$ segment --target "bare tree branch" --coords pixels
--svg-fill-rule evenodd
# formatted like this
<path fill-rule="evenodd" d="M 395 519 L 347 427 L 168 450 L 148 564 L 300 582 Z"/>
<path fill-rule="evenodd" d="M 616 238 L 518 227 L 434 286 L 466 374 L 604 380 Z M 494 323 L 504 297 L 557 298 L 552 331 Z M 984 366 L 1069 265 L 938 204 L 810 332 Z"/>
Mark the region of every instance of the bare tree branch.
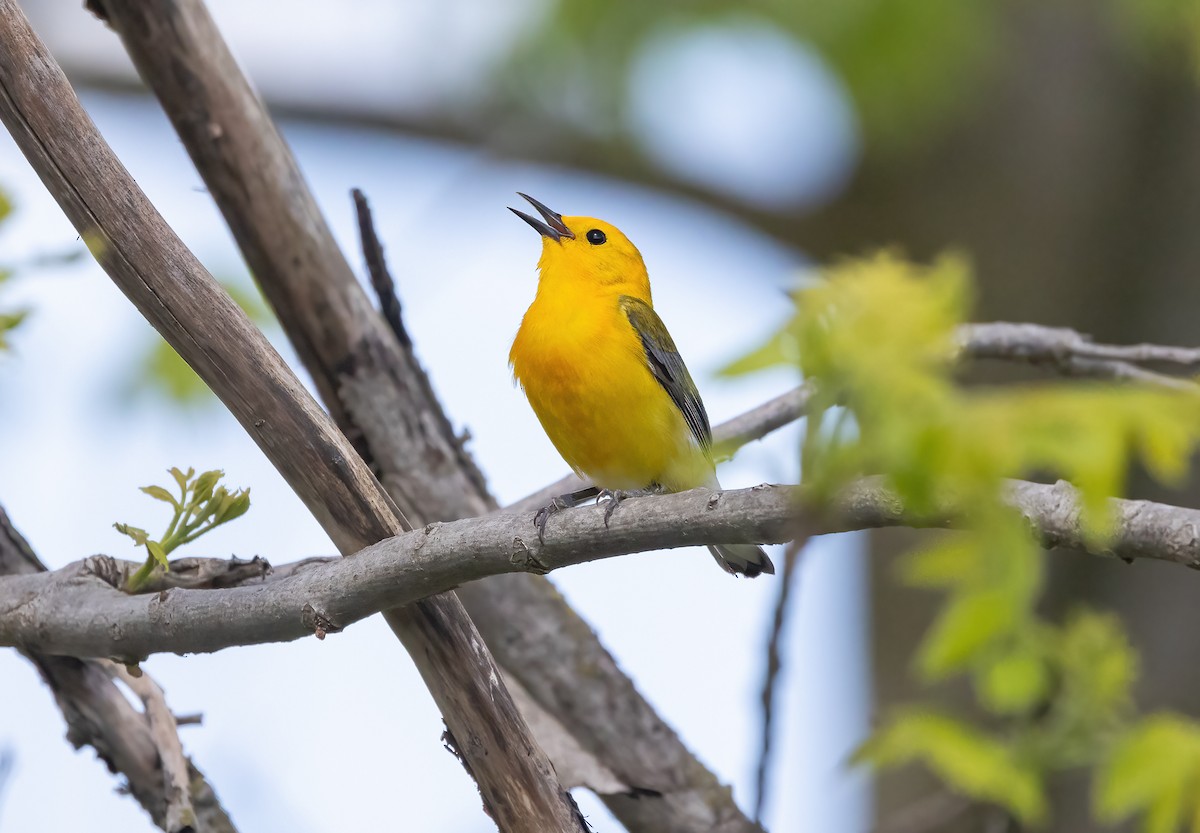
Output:
<path fill-rule="evenodd" d="M 164 762 L 169 758 L 184 768 L 187 792 L 175 800 L 177 806 L 188 800 L 194 809 L 194 833 L 236 833 L 235 827 L 201 772 L 183 755 L 175 727 L 161 723 L 153 728 L 145 715 L 137 711 L 112 681 L 117 667 L 106 660 L 79 659 L 22 651 L 36 667 L 53 694 L 67 724 L 67 738 L 75 747 L 92 746 L 111 771 L 124 777 L 131 792 L 158 826 L 173 833 L 184 830 L 185 815 L 172 813 Z M 0 507 L 0 576 L 45 574 L 46 569 Z M 154 685 L 148 674 L 143 673 L 144 685 Z"/>
<path fill-rule="evenodd" d="M 759 753 L 755 779 L 755 800 L 753 817 L 761 824 L 767 802 L 771 771 L 772 755 L 772 742 L 774 737 L 775 689 L 783 667 L 783 662 L 780 648 L 785 621 L 792 605 L 794 585 L 799 582 L 798 570 L 799 558 L 807 539 L 797 539 L 788 544 L 781 567 L 779 585 L 766 647 L 766 663 L 760 697 L 762 718 L 759 739 Z"/>
<path fill-rule="evenodd" d="M 345 554 L 404 530 L 404 519 L 358 455 L 260 333 L 171 230 L 118 161 L 86 115 L 60 69 L 31 30 L 14 0 L 0 0 L 0 116 L 33 166 L 105 270 L 168 341 L 226 404 Z M 403 640 L 476 775 L 485 804 L 502 831 L 578 831 L 586 826 L 506 691 L 492 656 L 456 597 L 448 593 L 387 614 L 389 624 Z M 196 35 L 207 57 L 230 68 L 234 79 L 242 78 L 200 3 L 118 3 L 103 4 L 116 28 L 136 33 L 127 43 L 171 50 L 172 35 Z M 205 122 L 211 145 L 228 147 L 239 115 L 254 118 L 261 109 L 246 112 L 210 113 Z M 305 234 L 279 241 L 282 246 L 316 246 Z M 183 72 L 196 53 L 171 53 Z M 253 135 L 274 132 L 268 118 Z M 180 94 L 199 99 L 195 88 Z M 237 187 L 254 189 L 250 179 Z"/>
<path fill-rule="evenodd" d="M 1181 389 L 1195 389 L 1195 381 L 1171 376 L 1143 368 L 1141 364 L 1170 365 L 1180 370 L 1193 371 L 1200 369 L 1200 349 L 1147 344 L 1127 345 L 1095 344 L 1089 337 L 1074 330 L 1026 323 L 993 322 L 965 325 L 959 328 L 958 336 L 964 357 L 976 359 L 997 359 L 1046 365 L 1063 374 L 1134 381 Z"/>
<path fill-rule="evenodd" d="M 701 490 L 627 500 L 605 526 L 605 507 L 584 507 L 556 514 L 540 544 L 529 515 L 497 515 L 433 525 L 374 544 L 348 560 L 314 561 L 284 578 L 225 589 L 168 591 L 129 597 L 104 581 L 103 555 L 83 560 L 56 572 L 0 578 L 0 645 L 78 656 L 112 656 L 126 661 L 157 652 L 199 653 L 237 645 L 293 640 L 328 624 L 339 630 L 373 612 L 438 592 L 457 584 L 503 573 L 547 571 L 587 561 L 658 548 L 717 543 L 781 542 L 801 534 L 821 534 L 887 526 L 952 529 L 962 521 L 952 506 L 933 516 L 912 516 L 880 482 L 868 478 L 847 491 L 834 508 L 806 508 L 802 487 L 770 486 L 716 493 Z M 1006 499 L 1027 518 L 1043 544 L 1132 559 L 1149 558 L 1200 568 L 1200 510 L 1134 500 L 1111 500 L 1116 522 L 1114 538 L 1099 547 L 1083 532 L 1078 495 L 1071 485 L 1009 481 Z"/>
<path fill-rule="evenodd" d="M 317 561 L 285 578 L 214 590 L 173 589 L 151 594 L 127 595 L 105 579 L 130 568 L 126 565 L 111 567 L 107 556 L 94 556 L 54 572 L 0 579 L 0 644 L 74 656 L 99 656 L 134 662 L 156 652 L 199 653 L 237 645 L 290 640 L 314 633 L 318 621 L 340 629 L 389 606 L 402 605 L 478 578 L 518 571 L 542 573 L 572 564 L 662 547 L 718 542 L 777 541 L 791 537 L 798 493 L 794 487 L 763 487 L 735 492 L 711 493 L 701 490 L 625 503 L 605 527 L 603 507 L 587 507 L 555 516 L 540 544 L 530 515 L 501 515 L 435 524 L 382 541 L 355 554 L 354 560 Z"/>

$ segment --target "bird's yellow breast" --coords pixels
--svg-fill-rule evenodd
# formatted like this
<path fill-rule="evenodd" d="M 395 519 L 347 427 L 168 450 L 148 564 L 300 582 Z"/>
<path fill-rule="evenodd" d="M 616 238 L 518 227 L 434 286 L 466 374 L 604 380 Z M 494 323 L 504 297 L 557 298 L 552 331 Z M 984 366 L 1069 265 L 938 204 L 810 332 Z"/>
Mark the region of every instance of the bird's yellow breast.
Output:
<path fill-rule="evenodd" d="M 712 480 L 712 464 L 692 436 L 681 413 L 649 370 L 641 341 L 621 307 L 617 293 L 540 293 L 525 315 L 509 354 L 513 372 L 549 438 L 562 456 L 579 473 L 605 489 L 641 489 L 657 483 L 671 490 L 691 489 Z"/>

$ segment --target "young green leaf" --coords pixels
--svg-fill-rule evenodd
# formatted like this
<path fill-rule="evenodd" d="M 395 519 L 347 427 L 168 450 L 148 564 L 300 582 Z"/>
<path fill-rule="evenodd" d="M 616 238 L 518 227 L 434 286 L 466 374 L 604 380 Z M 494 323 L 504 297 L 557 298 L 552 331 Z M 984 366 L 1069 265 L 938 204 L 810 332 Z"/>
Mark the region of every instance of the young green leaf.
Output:
<path fill-rule="evenodd" d="M 189 480 L 194 476 L 194 469 L 189 468 L 186 474 L 176 467 L 172 467 L 169 472 L 179 487 L 182 493 L 186 493 Z"/>
<path fill-rule="evenodd" d="M 156 499 L 170 504 L 173 506 L 178 506 L 178 502 L 175 497 L 170 494 L 165 488 L 155 485 L 151 485 L 139 488 L 142 492 Z"/>
<path fill-rule="evenodd" d="M 114 528 L 119 532 L 132 538 L 135 545 L 140 546 L 145 545 L 149 537 L 148 533 L 144 530 L 127 524 L 119 523 L 114 523 Z"/>
<path fill-rule="evenodd" d="M 197 502 L 202 503 L 212 498 L 214 488 L 224 473 L 222 470 L 213 470 L 204 472 L 197 477 L 192 485 L 192 492 Z"/>

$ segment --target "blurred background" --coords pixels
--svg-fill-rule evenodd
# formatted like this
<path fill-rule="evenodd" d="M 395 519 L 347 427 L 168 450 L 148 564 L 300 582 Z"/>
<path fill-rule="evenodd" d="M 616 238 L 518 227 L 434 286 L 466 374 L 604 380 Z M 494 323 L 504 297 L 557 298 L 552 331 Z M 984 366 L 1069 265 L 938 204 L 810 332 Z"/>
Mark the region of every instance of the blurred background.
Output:
<path fill-rule="evenodd" d="M 714 371 L 757 344 L 789 314 L 785 292 L 814 264 L 891 245 L 920 260 L 951 247 L 971 257 L 979 279 L 979 317 L 1073 326 L 1106 340 L 1200 344 L 1200 6 L 1193 0 L 859 0 L 837 3 L 603 3 L 346 0 L 342 3 L 213 0 L 210 6 L 239 59 L 277 116 L 343 246 L 359 261 L 348 189 L 361 186 L 371 199 L 420 356 L 502 503 L 514 501 L 566 470 L 508 377 L 507 348 L 536 285 L 537 237 L 504 209 L 524 190 L 562 213 L 599 215 L 621 227 L 644 252 L 657 301 L 718 423 L 795 384 L 785 373 L 722 381 Z M 276 563 L 334 549 L 235 422 L 182 375 L 148 326 L 89 259 L 69 257 L 83 246 L 6 135 L 0 138 L 0 186 L 16 207 L 0 231 L 0 264 L 16 271 L 0 288 L 0 310 L 30 309 L 0 360 L 0 502 L 50 567 L 97 552 L 134 557 L 111 522 L 165 523 L 136 487 L 162 480 L 169 465 L 225 468 L 231 485 L 253 488 L 250 516 L 205 538 L 195 554 L 263 556 Z M 184 741 L 244 831 L 358 830 L 390 822 L 415 830 L 488 831 L 473 785 L 439 744 L 440 720 L 411 665 L 381 621 L 369 620 L 331 639 L 148 661 L 177 713 L 204 712 L 204 726 L 184 730 Z M 787 630 L 768 827 L 779 832 L 878 830 L 937 789 L 920 771 L 870 780 L 845 762 L 878 713 L 915 695 L 908 660 L 936 599 L 894 584 L 887 556 L 912 536 L 894 534 L 814 541 L 802 561 Z M 560 572 L 553 577 L 684 741 L 750 806 L 766 631 L 779 580 L 730 581 L 700 549 L 622 558 Z M 73 3 L 24 1 L 25 12 L 72 78 L 99 127 L 170 223 L 215 274 L 253 298 L 245 266 L 166 119 L 142 89 L 115 35 Z M 62 719 L 28 663 L 0 652 L 0 758 L 12 761 L 0 799 L 0 830 L 151 830 L 150 823 L 101 766 L 63 741 Z M 1188 640 L 1172 637 L 1200 625 L 1193 586 L 1168 564 L 1112 564 L 1057 558 L 1051 609 L 1084 601 L 1123 612 L 1144 659 L 1141 705 L 1200 712 L 1200 665 Z M 721 472 L 727 487 L 798 478 L 794 429 L 747 448 Z M 1055 830 L 1088 829 L 1080 785 L 1065 779 L 1056 805 Z M 599 803 L 580 796 L 597 830 L 616 829 Z"/>

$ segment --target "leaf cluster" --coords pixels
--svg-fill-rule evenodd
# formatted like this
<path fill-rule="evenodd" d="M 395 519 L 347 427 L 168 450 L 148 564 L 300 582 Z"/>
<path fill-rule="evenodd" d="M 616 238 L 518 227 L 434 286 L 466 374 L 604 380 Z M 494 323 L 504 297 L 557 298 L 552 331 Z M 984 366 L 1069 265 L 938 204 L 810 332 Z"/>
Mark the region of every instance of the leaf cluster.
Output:
<path fill-rule="evenodd" d="M 924 269 L 883 254 L 827 269 L 823 280 L 798 293 L 795 318 L 767 344 L 729 369 L 740 373 L 780 363 L 796 363 L 815 389 L 802 447 L 803 479 L 815 501 L 833 501 L 846 486 L 865 475 L 879 475 L 914 514 L 941 514 L 952 506 L 960 528 L 905 556 L 898 565 L 901 582 L 942 592 L 945 602 L 915 656 L 915 673 L 928 686 L 958 675 L 969 679 L 986 721 L 981 726 L 923 705 L 897 711 L 860 750 L 859 760 L 883 767 L 921 761 L 955 791 L 999 806 L 1023 823 L 1043 823 L 1049 815 L 1043 783 L 1054 772 L 1081 767 L 1094 769 L 1096 817 L 1111 822 L 1142 811 L 1149 831 L 1175 830 L 1183 817 L 1200 826 L 1199 725 L 1183 718 L 1153 717 L 1138 722 L 1131 698 L 1139 661 L 1119 621 L 1101 613 L 1079 611 L 1060 624 L 1044 620 L 1035 608 L 1043 583 L 1043 555 L 1024 518 L 1005 502 L 1005 478 L 1043 474 L 1067 478 L 1080 489 L 1084 533 L 1102 547 L 1114 528 L 1108 499 L 1119 494 L 1135 460 L 1163 482 L 1178 483 L 1200 438 L 1200 394 L 1128 385 L 1068 382 L 1021 386 L 963 388 L 956 380 L 956 328 L 966 317 L 972 292 L 965 262 L 949 256 Z M 1122 784 L 1123 774 L 1158 753 L 1191 762 L 1169 778 L 1140 781 L 1138 790 Z"/>
<path fill-rule="evenodd" d="M 146 530 L 123 523 L 114 523 L 114 529 L 130 537 L 136 546 L 143 547 L 147 550 L 147 561 L 130 579 L 126 590 L 134 594 L 145 582 L 156 566 L 169 570 L 168 556 L 174 549 L 195 540 L 218 526 L 244 515 L 250 508 L 249 488 L 232 492 L 218 483 L 224 475 L 220 470 L 207 471 L 197 475 L 192 467 L 185 472 L 173 467 L 169 471 L 178 490 L 178 495 L 163 486 L 155 485 L 141 487 L 141 492 L 172 506 L 172 517 L 162 536 L 154 540 Z"/>
<path fill-rule="evenodd" d="M 847 0 L 835 3 L 799 3 L 788 0 L 770 0 L 739 7 L 716 1 L 645 3 L 615 0 L 602 4 L 553 2 L 509 57 L 503 72 L 494 74 L 501 87 L 488 96 L 500 114 L 523 111 L 582 135 L 607 139 L 630 132 L 626 100 L 633 69 L 643 55 L 679 37 L 751 29 L 772 30 L 801 48 L 814 50 L 847 88 L 869 146 L 884 153 L 910 149 L 955 121 L 978 100 L 980 91 L 997 77 L 1004 62 L 1013 60 L 1010 32 L 1021 13 L 997 0 L 922 0 L 913 3 L 888 0 Z M 1186 54 L 1200 67 L 1200 8 L 1194 0 L 1106 0 L 1098 4 L 1058 3 L 1090 32 L 1099 17 L 1111 41 L 1141 49 L 1147 58 L 1161 64 L 1164 55 Z"/>

